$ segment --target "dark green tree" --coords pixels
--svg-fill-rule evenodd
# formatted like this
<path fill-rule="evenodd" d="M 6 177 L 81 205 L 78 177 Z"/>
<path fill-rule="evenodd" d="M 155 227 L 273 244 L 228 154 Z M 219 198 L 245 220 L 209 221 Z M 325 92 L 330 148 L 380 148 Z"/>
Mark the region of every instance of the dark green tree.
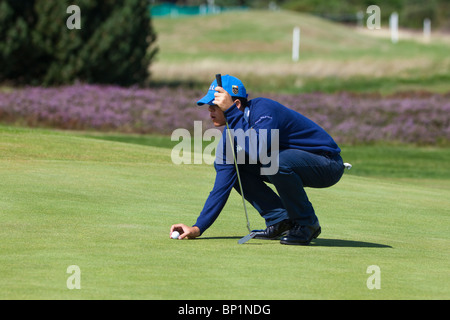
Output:
<path fill-rule="evenodd" d="M 150 14 L 146 0 L 105 0 L 101 1 L 79 0 L 0 0 L 0 35 L 2 39 L 0 47 L 2 58 L 0 73 L 0 80 L 9 80 L 19 83 L 52 85 L 59 84 L 67 84 L 77 80 L 90 83 L 109 83 L 123 85 L 139 84 L 147 81 L 149 67 L 157 50 L 155 46 L 156 35 L 151 25 Z M 66 10 L 71 5 L 77 5 L 80 9 L 81 29 L 69 29 L 65 23 L 73 13 Z"/>

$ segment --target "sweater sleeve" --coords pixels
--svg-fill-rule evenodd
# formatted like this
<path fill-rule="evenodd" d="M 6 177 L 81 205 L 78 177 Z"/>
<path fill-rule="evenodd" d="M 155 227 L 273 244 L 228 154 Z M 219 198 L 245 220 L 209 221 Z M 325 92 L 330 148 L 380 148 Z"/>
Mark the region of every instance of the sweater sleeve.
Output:
<path fill-rule="evenodd" d="M 219 215 L 226 203 L 237 178 L 235 169 L 233 164 L 216 164 L 215 162 L 216 176 L 214 186 L 208 197 L 202 210 L 194 226 L 197 226 L 200 230 L 201 234 L 212 225 Z"/>

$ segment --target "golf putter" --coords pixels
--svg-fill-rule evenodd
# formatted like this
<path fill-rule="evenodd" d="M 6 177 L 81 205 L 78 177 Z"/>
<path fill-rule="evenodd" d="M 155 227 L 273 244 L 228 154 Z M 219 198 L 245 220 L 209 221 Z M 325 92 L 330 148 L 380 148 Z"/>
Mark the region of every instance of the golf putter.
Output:
<path fill-rule="evenodd" d="M 232 146 L 233 158 L 236 170 L 237 177 L 240 189 L 240 193 L 241 193 L 244 210 L 247 223 L 247 228 L 249 232 L 249 234 L 245 236 L 238 241 L 238 244 L 242 244 L 245 243 L 251 239 L 256 235 L 256 232 L 252 232 L 250 226 L 248 215 L 246 207 L 244 195 L 241 181 L 237 162 L 234 150 L 234 145 L 227 119 L 226 121 L 227 130 L 228 134 L 228 137 Z M 216 74 L 216 76 L 217 86 L 218 86 L 222 87 L 222 83 L 221 74 Z"/>

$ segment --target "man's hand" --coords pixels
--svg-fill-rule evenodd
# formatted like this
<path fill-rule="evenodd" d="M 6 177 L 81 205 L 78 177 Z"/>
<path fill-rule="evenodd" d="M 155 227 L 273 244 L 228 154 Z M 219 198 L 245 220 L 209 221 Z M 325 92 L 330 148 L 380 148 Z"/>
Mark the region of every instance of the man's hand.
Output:
<path fill-rule="evenodd" d="M 185 238 L 189 239 L 193 239 L 199 236 L 200 236 L 200 230 L 197 226 L 192 227 L 182 224 L 176 224 L 171 226 L 169 237 L 173 231 L 178 231 L 180 234 L 179 238 L 180 240 Z"/>
<path fill-rule="evenodd" d="M 213 100 L 213 103 L 219 107 L 222 111 L 225 111 L 233 105 L 234 103 L 229 93 L 221 87 L 216 87 L 215 89 L 217 92 L 213 95 L 215 96 L 215 100 Z"/>

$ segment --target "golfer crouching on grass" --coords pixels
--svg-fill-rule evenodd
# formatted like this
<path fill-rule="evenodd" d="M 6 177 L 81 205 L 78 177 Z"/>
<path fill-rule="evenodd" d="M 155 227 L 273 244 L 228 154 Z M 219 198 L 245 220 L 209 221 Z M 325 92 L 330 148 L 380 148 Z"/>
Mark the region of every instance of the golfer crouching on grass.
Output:
<path fill-rule="evenodd" d="M 260 145 L 254 147 L 234 141 L 235 158 L 242 159 L 239 154 L 245 153 L 245 161 L 237 161 L 240 178 L 245 199 L 254 207 L 265 220 L 267 228 L 263 230 L 258 230 L 255 239 L 280 239 L 280 244 L 307 245 L 320 234 L 321 228 L 313 207 L 306 194 L 304 187 L 324 188 L 332 186 L 339 181 L 345 170 L 339 147 L 328 133 L 318 125 L 301 114 L 286 107 L 275 101 L 265 98 L 257 98 L 247 101 L 246 89 L 240 80 L 226 74 L 222 79 L 222 87 L 217 86 L 217 80 L 213 81 L 207 94 L 196 103 L 200 106 L 207 104 L 213 122 L 216 127 L 224 126 L 228 122 L 230 131 L 236 132 L 239 128 L 245 132 L 252 129 L 256 134 L 258 144 L 265 144 L 268 152 L 278 152 L 277 170 L 268 174 L 262 170 L 267 167 L 267 163 L 261 163 L 260 154 L 256 155 L 257 161 L 250 161 L 256 157 L 250 153 L 254 150 L 262 150 Z M 191 227 L 184 224 L 172 224 L 170 232 L 176 231 L 180 233 L 179 239 L 187 238 L 192 239 L 198 237 L 213 224 L 225 205 L 233 187 L 240 193 L 236 168 L 227 151 L 227 126 L 217 148 L 215 163 L 216 176 L 214 186 L 195 224 Z M 277 130 L 278 145 L 279 150 L 271 150 L 272 143 L 270 131 Z M 266 183 L 274 184 L 278 194 L 273 191 Z M 246 136 L 246 141 L 252 140 L 251 134 Z"/>

